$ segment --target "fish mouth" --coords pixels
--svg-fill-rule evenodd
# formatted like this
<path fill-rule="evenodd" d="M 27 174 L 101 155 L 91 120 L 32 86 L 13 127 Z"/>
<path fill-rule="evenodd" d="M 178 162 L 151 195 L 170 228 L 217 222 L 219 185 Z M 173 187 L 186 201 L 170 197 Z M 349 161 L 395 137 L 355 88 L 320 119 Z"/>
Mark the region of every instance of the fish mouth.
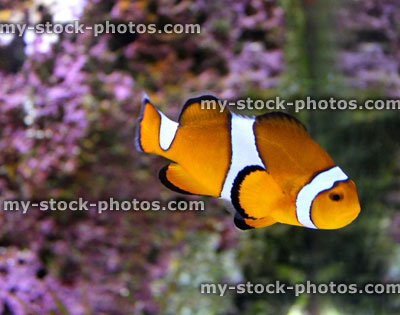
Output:
<path fill-rule="evenodd" d="M 340 216 L 340 221 L 345 222 L 346 225 L 350 223 L 356 219 L 360 211 L 356 211 L 349 213 L 345 213 L 344 215 Z"/>
<path fill-rule="evenodd" d="M 333 226 L 327 229 L 339 229 L 344 227 L 348 225 L 354 221 L 357 217 L 360 211 L 353 211 L 351 212 L 347 212 L 342 214 L 338 216 L 336 220 L 335 219 L 336 224 L 333 228 Z"/>
<path fill-rule="evenodd" d="M 351 211 L 346 211 L 341 214 L 340 217 L 342 220 L 351 219 L 351 221 L 355 219 L 359 214 L 361 210 L 361 209 L 360 205 L 356 206 L 356 204 L 349 209 Z"/>

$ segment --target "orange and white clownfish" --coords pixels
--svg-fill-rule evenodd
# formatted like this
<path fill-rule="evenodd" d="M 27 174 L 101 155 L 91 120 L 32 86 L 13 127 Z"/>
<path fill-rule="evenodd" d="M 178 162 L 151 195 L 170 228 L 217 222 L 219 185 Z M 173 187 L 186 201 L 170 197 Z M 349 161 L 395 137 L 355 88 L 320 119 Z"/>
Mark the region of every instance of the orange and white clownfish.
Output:
<path fill-rule="evenodd" d="M 170 120 L 151 103 L 145 94 L 137 126 L 135 142 L 137 150 L 162 156 L 173 161 L 159 171 L 159 178 L 166 187 L 179 193 L 212 196 L 230 201 L 236 210 L 234 221 L 236 226 L 241 229 L 259 228 L 271 225 L 276 222 L 316 229 L 338 229 L 351 223 L 359 215 L 360 207 L 355 184 L 316 142 L 311 139 L 304 125 L 288 114 L 275 112 L 253 117 L 247 117 L 236 114 L 226 109 L 221 112 L 217 105 L 215 109 L 202 109 L 201 105 L 203 101 L 219 101 L 214 96 L 208 95 L 189 99 L 184 105 L 177 122 Z"/>

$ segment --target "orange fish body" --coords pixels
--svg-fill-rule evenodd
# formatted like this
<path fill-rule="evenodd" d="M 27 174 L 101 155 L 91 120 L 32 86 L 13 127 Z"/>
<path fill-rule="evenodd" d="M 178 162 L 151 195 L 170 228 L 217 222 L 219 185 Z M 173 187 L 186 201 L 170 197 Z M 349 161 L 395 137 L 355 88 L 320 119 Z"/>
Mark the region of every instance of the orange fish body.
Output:
<path fill-rule="evenodd" d="M 328 229 L 340 228 L 352 222 L 360 212 L 360 208 L 355 185 L 320 146 L 310 138 L 304 126 L 294 118 L 284 113 L 271 113 L 255 117 L 246 117 L 232 113 L 228 110 L 219 111 L 218 106 L 213 109 L 202 109 L 202 101 L 218 102 L 214 96 L 204 96 L 190 99 L 185 103 L 177 123 L 168 118 L 152 105 L 145 95 L 138 123 L 135 143 L 138 150 L 163 156 L 173 162 L 160 170 L 159 177 L 162 183 L 171 190 L 182 193 L 217 197 L 230 201 L 236 210 L 234 222 L 238 228 L 243 229 L 266 227 L 277 222 L 311 228 Z"/>

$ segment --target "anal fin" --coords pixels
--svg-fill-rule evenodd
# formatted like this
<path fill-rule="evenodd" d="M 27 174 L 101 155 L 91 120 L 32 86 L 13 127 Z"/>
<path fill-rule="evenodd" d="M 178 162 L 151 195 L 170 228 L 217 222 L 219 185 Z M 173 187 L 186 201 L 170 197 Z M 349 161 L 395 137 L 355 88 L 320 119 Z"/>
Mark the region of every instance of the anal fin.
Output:
<path fill-rule="evenodd" d="M 202 185 L 182 168 L 181 166 L 175 163 L 172 163 L 162 168 L 159 173 L 159 178 L 162 183 L 168 188 L 173 191 L 184 194 L 202 195 L 209 196 L 213 196 L 208 189 Z"/>

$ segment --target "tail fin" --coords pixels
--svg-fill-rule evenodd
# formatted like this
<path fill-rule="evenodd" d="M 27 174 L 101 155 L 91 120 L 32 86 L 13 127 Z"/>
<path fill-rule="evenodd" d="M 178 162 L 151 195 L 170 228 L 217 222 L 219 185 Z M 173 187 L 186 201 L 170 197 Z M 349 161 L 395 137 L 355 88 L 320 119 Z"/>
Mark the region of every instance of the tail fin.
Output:
<path fill-rule="evenodd" d="M 179 124 L 171 120 L 159 111 L 150 101 L 147 95 L 144 92 L 142 100 L 142 105 L 140 115 L 137 122 L 137 127 L 136 131 L 135 144 L 137 150 L 143 152 L 156 154 L 165 156 L 175 137 Z"/>

